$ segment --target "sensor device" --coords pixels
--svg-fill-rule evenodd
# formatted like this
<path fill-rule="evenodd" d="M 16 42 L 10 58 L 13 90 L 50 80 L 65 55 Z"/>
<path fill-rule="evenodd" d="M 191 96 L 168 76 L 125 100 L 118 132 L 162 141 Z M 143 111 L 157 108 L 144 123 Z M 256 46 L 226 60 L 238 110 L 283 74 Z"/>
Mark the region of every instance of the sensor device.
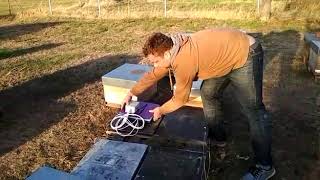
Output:
<path fill-rule="evenodd" d="M 137 109 L 137 107 L 139 104 L 139 102 L 133 101 L 129 102 L 131 103 L 125 105 L 125 112 L 128 113 L 135 113 Z"/>

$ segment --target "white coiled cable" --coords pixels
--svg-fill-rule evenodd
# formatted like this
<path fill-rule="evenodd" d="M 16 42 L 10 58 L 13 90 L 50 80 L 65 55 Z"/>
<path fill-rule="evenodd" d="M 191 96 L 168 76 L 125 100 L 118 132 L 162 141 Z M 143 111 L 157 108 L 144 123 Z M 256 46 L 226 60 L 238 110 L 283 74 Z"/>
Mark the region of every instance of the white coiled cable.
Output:
<path fill-rule="evenodd" d="M 114 117 L 111 121 L 110 125 L 112 129 L 116 131 L 118 135 L 125 137 L 129 136 L 133 136 L 137 134 L 139 130 L 143 129 L 145 124 L 145 120 L 140 116 L 136 114 L 132 113 L 125 113 L 123 114 L 119 114 Z M 121 133 L 120 131 L 126 128 L 129 127 L 133 129 L 128 133 L 126 135 L 125 133 Z M 142 125 L 139 125 L 140 124 Z"/>

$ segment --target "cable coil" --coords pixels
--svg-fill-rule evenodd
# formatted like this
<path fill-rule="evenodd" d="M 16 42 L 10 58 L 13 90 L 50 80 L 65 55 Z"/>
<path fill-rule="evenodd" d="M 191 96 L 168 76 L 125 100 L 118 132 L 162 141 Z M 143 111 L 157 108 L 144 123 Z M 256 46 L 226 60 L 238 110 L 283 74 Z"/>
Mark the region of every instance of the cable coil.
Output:
<path fill-rule="evenodd" d="M 112 129 L 116 131 L 118 135 L 125 137 L 129 136 L 133 136 L 137 134 L 139 130 L 143 129 L 145 124 L 145 120 L 140 116 L 136 114 L 132 113 L 125 113 L 123 114 L 119 114 L 117 115 L 111 120 L 110 125 Z M 127 128 L 128 128 L 129 126 L 132 130 L 128 133 L 123 133 L 119 131 L 126 129 Z"/>

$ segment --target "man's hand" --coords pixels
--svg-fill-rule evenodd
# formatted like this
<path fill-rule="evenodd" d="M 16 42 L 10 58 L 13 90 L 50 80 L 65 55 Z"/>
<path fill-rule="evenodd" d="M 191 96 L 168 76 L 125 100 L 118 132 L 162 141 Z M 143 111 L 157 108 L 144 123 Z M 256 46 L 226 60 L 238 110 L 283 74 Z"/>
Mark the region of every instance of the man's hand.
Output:
<path fill-rule="evenodd" d="M 156 121 L 160 119 L 162 115 L 160 111 L 160 108 L 158 107 L 152 110 L 149 110 L 149 112 L 153 113 L 153 120 Z"/>
<path fill-rule="evenodd" d="M 128 105 L 131 100 L 133 95 L 133 94 L 129 91 L 125 98 L 124 99 L 121 104 L 121 108 L 122 110 L 127 103 Z"/>

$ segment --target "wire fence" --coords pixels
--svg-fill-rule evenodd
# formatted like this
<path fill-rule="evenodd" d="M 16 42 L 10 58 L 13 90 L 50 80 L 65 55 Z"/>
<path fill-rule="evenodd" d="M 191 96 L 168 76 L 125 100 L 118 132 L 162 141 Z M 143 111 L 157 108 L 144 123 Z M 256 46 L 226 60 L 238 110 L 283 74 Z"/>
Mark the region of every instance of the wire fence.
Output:
<path fill-rule="evenodd" d="M 133 18 L 148 17 L 203 17 L 210 17 L 225 16 L 228 12 L 232 11 L 241 15 L 245 12 L 255 12 L 255 8 L 256 0 L 236 0 L 232 1 L 222 0 L 149 0 L 27 0 L 4 0 L 0 2 L 0 15 L 18 14 L 27 15 L 42 15 L 65 16 L 93 18 L 99 17 L 104 18 L 124 18 L 129 17 Z M 236 14 L 230 14 L 230 16 L 236 17 Z"/>
<path fill-rule="evenodd" d="M 180 0 L 0 0 L 0 15 L 18 14 L 24 16 L 32 15 L 49 16 L 62 16 L 88 18 L 129 18 L 158 17 L 197 18 L 201 17 L 205 18 L 228 19 L 244 19 L 253 17 L 257 12 L 257 8 L 260 0 Z M 284 11 L 293 0 L 289 1 L 285 0 L 273 0 L 272 3 L 273 13 Z M 314 2 L 319 5 L 318 0 L 305 0 L 307 1 Z M 300 9 L 300 14 L 302 13 Z"/>

